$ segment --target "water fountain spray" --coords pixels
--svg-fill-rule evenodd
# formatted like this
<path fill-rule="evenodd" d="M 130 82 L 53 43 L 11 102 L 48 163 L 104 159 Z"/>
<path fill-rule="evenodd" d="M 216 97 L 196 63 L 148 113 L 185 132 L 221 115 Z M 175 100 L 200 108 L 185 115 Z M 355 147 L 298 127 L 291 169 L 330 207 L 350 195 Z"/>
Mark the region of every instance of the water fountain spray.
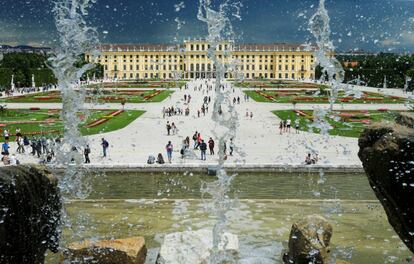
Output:
<path fill-rule="evenodd" d="M 216 78 L 215 83 L 215 90 L 217 94 L 214 104 L 213 114 L 212 118 L 215 122 L 216 126 L 214 130 L 215 137 L 218 138 L 219 146 L 219 163 L 217 169 L 217 180 L 211 183 L 206 183 L 202 190 L 203 194 L 207 193 L 212 196 L 212 210 L 217 219 L 213 228 L 213 246 L 208 263 L 233 263 L 237 261 L 232 256 L 219 248 L 227 244 L 223 235 L 226 228 L 227 218 L 227 214 L 232 204 L 232 202 L 228 195 L 228 190 L 235 175 L 229 176 L 224 169 L 225 158 L 224 145 L 231 139 L 235 138 L 236 130 L 238 123 L 238 115 L 231 103 L 229 94 L 231 89 L 223 82 L 227 68 L 224 63 L 228 57 L 231 49 L 232 40 L 234 36 L 231 23 L 228 17 L 229 8 L 237 6 L 229 1 L 225 1 L 218 6 L 218 10 L 213 10 L 212 4 L 210 0 L 199 0 L 199 7 L 197 17 L 199 20 L 206 23 L 208 28 L 208 35 L 206 39 L 209 45 L 208 56 L 214 65 Z M 221 59 L 217 59 L 217 53 L 220 53 Z M 220 52 L 218 48 L 220 44 L 223 48 Z"/>
<path fill-rule="evenodd" d="M 85 89 L 77 84 L 85 72 L 94 66 L 89 64 L 79 67 L 79 63 L 82 56 L 87 53 L 96 56 L 98 52 L 98 35 L 95 29 L 87 25 L 84 17 L 88 14 L 87 10 L 95 0 L 55 0 L 53 10 L 59 38 L 59 45 L 54 56 L 49 59 L 50 66 L 58 80 L 58 86 L 60 90 L 62 99 L 62 117 L 64 125 L 64 140 L 57 150 L 57 165 L 65 166 L 65 177 L 60 181 L 62 186 L 62 191 L 67 194 L 79 198 L 83 198 L 84 194 L 84 190 L 82 182 L 82 178 L 78 172 L 78 169 L 83 160 L 81 151 L 86 145 L 86 141 L 81 135 L 79 128 L 81 121 L 79 113 L 83 111 L 85 96 Z"/>
<path fill-rule="evenodd" d="M 55 154 L 57 154 L 56 165 L 64 168 L 64 172 L 59 181 L 59 185 L 64 205 L 70 198 L 82 199 L 86 198 L 90 192 L 90 187 L 85 179 L 86 175 L 85 171 L 80 168 L 83 161 L 82 152 L 87 143 L 80 133 L 79 127 L 81 120 L 79 115 L 83 110 L 85 98 L 85 89 L 79 85 L 79 80 L 85 72 L 93 67 L 90 63 L 80 67 L 81 56 L 88 54 L 96 56 L 98 52 L 98 35 L 95 29 L 88 26 L 84 18 L 88 14 L 87 10 L 95 0 L 55 0 L 53 10 L 55 18 L 55 22 L 59 38 L 59 45 L 54 56 L 49 59 L 49 65 L 53 71 L 58 81 L 58 86 L 60 90 L 62 99 L 62 117 L 64 125 L 64 137 L 62 142 L 56 146 Z M 72 221 L 67 215 L 66 211 L 62 211 L 62 222 L 68 229 L 72 231 L 72 236 L 82 238 L 82 232 L 86 225 L 83 223 L 88 220 L 88 215 L 78 214 Z"/>
<path fill-rule="evenodd" d="M 326 120 L 327 116 L 333 109 L 334 104 L 338 97 L 339 90 L 343 88 L 341 84 L 344 79 L 344 71 L 339 61 L 333 56 L 334 46 L 330 38 L 331 31 L 330 28 L 330 18 L 327 10 L 325 6 L 325 0 L 320 0 L 318 9 L 314 15 L 309 19 L 309 30 L 316 39 L 317 49 L 315 49 L 314 54 L 316 60 L 315 63 L 319 64 L 323 69 L 321 80 L 325 78 L 325 74 L 326 72 L 328 82 L 331 82 L 331 86 L 329 98 L 329 111 L 322 109 L 314 109 L 314 122 L 309 126 L 312 128 L 320 129 L 322 135 L 327 136 L 330 129 L 332 128 Z"/>

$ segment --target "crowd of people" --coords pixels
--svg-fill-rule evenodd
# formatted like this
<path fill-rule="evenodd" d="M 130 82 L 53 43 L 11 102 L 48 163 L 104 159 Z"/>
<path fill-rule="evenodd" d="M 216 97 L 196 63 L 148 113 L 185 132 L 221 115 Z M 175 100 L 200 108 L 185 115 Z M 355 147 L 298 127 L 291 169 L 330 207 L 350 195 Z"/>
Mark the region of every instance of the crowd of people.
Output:
<path fill-rule="evenodd" d="M 207 156 L 212 156 L 217 155 L 216 147 L 218 147 L 213 137 L 202 137 L 200 132 L 196 131 L 192 136 L 186 136 L 182 141 L 180 146 L 175 149 L 172 140 L 169 140 L 165 146 L 165 154 L 168 160 L 165 160 L 162 153 L 158 153 L 155 158 L 152 154 L 148 156 L 147 163 L 150 164 L 163 164 L 167 162 L 172 164 L 173 155 L 174 151 L 180 154 L 180 159 L 192 158 L 196 158 L 203 161 L 207 161 Z M 201 92 L 203 95 L 201 101 L 201 107 L 195 110 L 197 114 L 196 117 L 199 118 L 209 113 L 209 106 L 211 109 L 212 98 L 211 94 L 214 88 L 214 83 L 209 80 L 199 80 L 191 86 L 187 83 L 184 87 L 184 94 L 179 105 L 183 104 L 187 115 L 189 114 L 189 110 L 192 99 L 191 92 Z M 224 159 L 227 159 L 227 155 L 233 156 L 235 147 L 233 138 L 230 138 L 228 144 L 224 141 L 221 149 Z M 170 117 L 174 118 L 177 115 L 181 115 L 180 106 L 172 106 L 162 109 L 163 117 Z M 175 122 L 168 120 L 165 126 L 167 136 L 177 135 L 179 131 Z M 239 105 L 242 101 L 239 96 L 234 96 L 231 101 L 235 105 Z M 228 84 L 221 84 L 216 90 L 221 89 L 231 88 Z M 248 116 L 253 119 L 253 112 L 249 111 Z M 249 101 L 249 96 L 245 95 L 244 100 L 245 102 Z M 222 110 L 220 106 L 219 114 L 222 114 Z M 189 92 L 191 88 L 193 91 Z"/>
<path fill-rule="evenodd" d="M 280 121 L 279 126 L 279 132 L 281 136 L 284 133 L 291 133 L 292 121 L 290 118 L 286 118 L 288 119 L 282 120 Z M 300 124 L 299 119 L 296 119 L 293 125 L 294 125 L 296 135 L 297 134 L 299 134 L 300 126 Z"/>
<path fill-rule="evenodd" d="M 23 95 L 24 94 L 35 93 L 42 92 L 46 92 L 57 89 L 57 87 L 58 86 L 50 84 L 52 85 L 48 85 L 39 87 L 23 87 L 15 88 L 11 90 L 5 90 L 4 92 L 4 96 L 12 96 L 16 94 L 16 93 L 19 94 Z"/>
<path fill-rule="evenodd" d="M 63 139 L 61 136 L 53 137 L 48 137 L 44 135 L 36 136 L 31 136 L 24 135 L 20 128 L 16 128 L 16 132 L 12 135 L 8 129 L 3 129 L 3 136 L 4 140 L 1 146 L 1 161 L 3 165 L 16 165 L 20 164 L 20 161 L 15 154 L 24 155 L 30 155 L 38 159 L 38 163 L 45 164 L 53 162 L 56 156 L 55 153 L 59 150 L 63 143 Z M 89 145 L 87 145 L 80 150 L 75 147 L 72 147 L 71 162 L 75 162 L 74 158 L 75 154 L 83 154 L 84 158 L 83 162 L 87 164 L 91 163 L 90 157 L 91 149 Z M 109 143 L 106 139 L 102 138 L 101 147 L 102 145 L 102 157 L 105 158 L 109 147 Z M 17 147 L 14 151 L 11 147 L 10 141 L 13 137 Z"/>
<path fill-rule="evenodd" d="M 55 151 L 57 144 L 61 143 L 61 137 L 53 138 L 44 136 L 40 136 L 36 137 L 34 136 L 30 137 L 22 134 L 21 128 L 16 128 L 15 134 L 11 135 L 8 129 L 3 130 L 4 144 L 3 142 L 1 152 L 2 156 L 2 163 L 5 165 L 16 165 L 21 163 L 12 152 L 10 144 L 10 138 L 14 137 L 17 147 L 14 153 L 31 155 L 38 158 L 40 163 L 50 163 L 55 156 Z"/>

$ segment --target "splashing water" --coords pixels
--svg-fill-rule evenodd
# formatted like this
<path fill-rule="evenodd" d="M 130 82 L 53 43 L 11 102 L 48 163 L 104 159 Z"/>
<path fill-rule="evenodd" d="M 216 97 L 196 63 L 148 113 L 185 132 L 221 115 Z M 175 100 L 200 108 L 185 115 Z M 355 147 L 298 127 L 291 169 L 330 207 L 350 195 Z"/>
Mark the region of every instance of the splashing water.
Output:
<path fill-rule="evenodd" d="M 84 179 L 84 171 L 80 166 L 83 162 L 82 150 L 86 145 L 86 141 L 82 136 L 79 130 L 79 125 L 81 121 L 79 115 L 83 110 L 85 98 L 85 89 L 81 87 L 78 83 L 83 74 L 93 66 L 90 63 L 83 66 L 79 66 L 80 58 L 86 53 L 96 56 L 98 52 L 98 37 L 95 29 L 88 26 L 84 18 L 88 14 L 87 10 L 96 0 L 55 0 L 53 10 L 55 22 L 59 37 L 59 45 L 54 56 L 49 59 L 49 65 L 53 71 L 58 80 L 58 85 L 61 92 L 62 100 L 62 117 L 64 125 L 64 141 L 57 145 L 56 153 L 57 155 L 56 166 L 64 166 L 65 170 L 63 176 L 59 181 L 59 186 L 61 190 L 64 201 L 72 197 L 83 199 L 87 197 L 90 191 L 90 188 Z M 70 225 L 64 212 L 65 225 Z"/>
<path fill-rule="evenodd" d="M 344 89 L 349 93 L 348 85 L 343 85 L 342 83 L 344 79 L 344 71 L 339 61 L 333 56 L 334 50 L 334 46 L 330 38 L 331 31 L 330 26 L 330 18 L 327 10 L 325 6 L 325 0 L 320 0 L 318 9 L 314 15 L 309 19 L 309 31 L 315 36 L 317 48 L 314 52 L 315 59 L 315 63 L 320 65 L 324 71 L 321 77 L 321 80 L 325 78 L 325 72 L 327 77 L 327 81 L 332 83 L 329 96 L 329 109 L 315 108 L 313 113 L 314 118 L 313 122 L 310 126 L 310 129 L 317 128 L 326 141 L 329 141 L 329 131 L 333 127 L 329 125 L 328 118 L 333 109 L 336 100 L 337 100 L 340 89 Z"/>
<path fill-rule="evenodd" d="M 228 67 L 222 62 L 226 60 L 218 60 L 216 54 L 218 46 L 225 42 L 228 49 L 225 48 L 221 55 L 225 58 L 228 58 L 231 48 L 231 41 L 234 37 L 232 26 L 230 20 L 227 15 L 230 9 L 239 5 L 227 1 L 220 4 L 217 11 L 212 9 L 212 4 L 210 0 L 199 0 L 199 8 L 197 18 L 201 21 L 206 23 L 208 28 L 208 35 L 206 39 L 210 46 L 208 54 L 214 65 L 216 78 L 215 83 L 215 90 L 217 94 L 214 104 L 214 110 L 212 118 L 216 125 L 214 132 L 219 144 L 219 163 L 217 169 L 217 181 L 205 184 L 202 190 L 203 194 L 208 194 L 212 196 L 212 212 L 217 218 L 213 228 L 213 248 L 209 259 L 209 263 L 235 263 L 236 261 L 233 256 L 225 251 L 220 251 L 220 245 L 226 245 L 225 237 L 221 235 L 225 233 L 227 221 L 227 214 L 232 205 L 232 202 L 228 195 L 229 188 L 235 175 L 229 176 L 224 169 L 225 158 L 226 154 L 224 150 L 224 145 L 231 139 L 235 139 L 236 129 L 238 125 L 238 115 L 231 103 L 229 94 L 231 90 L 230 86 L 223 81 Z M 236 8 L 236 14 L 239 9 Z"/>
<path fill-rule="evenodd" d="M 78 66 L 81 56 L 86 53 L 94 55 L 97 55 L 98 39 L 96 30 L 88 26 L 84 19 L 87 14 L 87 8 L 96 1 L 84 0 L 55 0 L 53 10 L 55 17 L 55 22 L 59 37 L 59 46 L 56 51 L 56 55 L 50 58 L 50 65 L 57 79 L 62 98 L 62 117 L 64 124 L 64 139 L 57 152 L 57 165 L 63 165 L 66 169 L 66 176 L 73 175 L 77 165 L 82 163 L 82 155 L 79 151 L 87 145 L 79 130 L 80 119 L 79 114 L 83 109 L 85 98 L 85 89 L 79 86 L 78 82 L 84 73 L 93 67 L 90 63 L 80 67 Z M 65 186 L 64 190 L 78 197 L 81 193 L 78 186 L 71 181 L 67 182 L 62 181 Z"/>

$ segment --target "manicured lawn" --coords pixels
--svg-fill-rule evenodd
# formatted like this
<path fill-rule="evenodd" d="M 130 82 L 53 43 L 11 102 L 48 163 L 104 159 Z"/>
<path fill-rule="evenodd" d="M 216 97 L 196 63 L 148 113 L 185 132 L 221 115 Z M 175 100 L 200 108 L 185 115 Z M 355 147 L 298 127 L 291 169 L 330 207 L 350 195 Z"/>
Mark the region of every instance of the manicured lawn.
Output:
<path fill-rule="evenodd" d="M 145 113 L 145 111 L 133 110 L 126 110 L 117 116 L 108 120 L 108 121 L 100 125 L 95 127 L 89 128 L 81 127 L 81 131 L 83 135 L 90 135 L 102 133 L 106 133 L 121 129 L 127 126 L 132 122 L 143 114 Z"/>
<path fill-rule="evenodd" d="M 86 86 L 89 88 L 151 88 L 149 89 L 156 88 L 178 88 L 183 86 L 187 83 L 186 82 L 180 81 L 174 82 L 176 81 L 144 81 L 140 82 L 119 82 L 107 83 L 93 84 Z"/>
<path fill-rule="evenodd" d="M 328 120 L 329 124 L 334 128 L 328 131 L 330 135 L 335 135 L 349 137 L 359 137 L 362 132 L 369 124 L 380 121 L 391 121 L 395 119 L 397 112 L 389 111 L 385 112 L 377 111 L 335 111 L 329 115 Z M 295 131 L 294 126 L 296 119 L 299 119 L 299 130 L 318 133 L 321 132 L 317 129 L 310 128 L 309 125 L 313 123 L 313 111 L 307 110 L 300 110 L 300 112 L 306 114 L 306 117 L 293 110 L 284 110 L 280 111 L 273 111 L 274 114 L 283 120 L 292 119 L 292 131 Z"/>
<path fill-rule="evenodd" d="M 299 89 L 312 88 L 316 89 L 325 88 L 323 89 L 328 88 L 328 86 L 319 84 L 311 83 L 305 83 L 293 81 L 245 81 L 241 82 L 235 82 L 234 85 L 235 87 L 248 88 L 257 88 L 261 89 L 266 88 L 278 88 L 295 89 Z"/>
<path fill-rule="evenodd" d="M 170 95 L 175 91 L 167 90 L 136 90 L 120 91 L 122 90 L 114 91 L 101 91 L 98 93 L 94 93 L 94 91 L 88 90 L 85 102 L 89 102 L 93 101 L 101 103 L 119 103 L 123 102 L 128 103 L 141 103 L 160 102 L 166 99 Z M 60 92 L 58 91 L 52 91 L 41 93 L 31 94 L 20 96 L 4 99 L 1 101 L 12 103 L 61 103 Z"/>
<path fill-rule="evenodd" d="M 21 129 L 23 135 L 34 136 L 42 134 L 47 135 L 57 135 L 63 133 L 63 123 L 60 117 L 60 110 L 40 110 L 12 109 L 0 113 L 0 128 L 1 136 L 3 136 L 3 130 L 6 129 L 13 135 L 18 127 Z M 112 117 L 107 117 L 112 113 L 117 112 L 114 110 L 93 110 L 86 116 L 80 113 L 81 120 L 83 119 L 80 128 L 83 135 L 89 135 L 109 132 L 124 128 L 145 112 L 146 111 L 127 110 L 119 113 Z M 100 120 L 105 120 L 104 122 L 91 126 L 94 122 L 98 122 Z M 12 136 L 10 140 L 14 140 L 14 136 Z"/>
<path fill-rule="evenodd" d="M 290 103 L 310 103 L 327 104 L 329 103 L 328 96 L 315 95 L 316 91 L 295 90 L 291 91 L 284 90 L 276 91 L 271 91 L 255 90 L 253 91 L 243 91 L 247 94 L 254 100 L 258 102 Z M 376 93 L 364 93 L 364 96 L 360 98 L 355 98 L 351 96 L 345 96 L 344 92 L 339 92 L 339 95 L 335 103 L 365 104 L 392 104 L 399 103 L 401 104 L 406 102 L 406 99 L 398 97 L 394 97 L 386 96 Z"/>

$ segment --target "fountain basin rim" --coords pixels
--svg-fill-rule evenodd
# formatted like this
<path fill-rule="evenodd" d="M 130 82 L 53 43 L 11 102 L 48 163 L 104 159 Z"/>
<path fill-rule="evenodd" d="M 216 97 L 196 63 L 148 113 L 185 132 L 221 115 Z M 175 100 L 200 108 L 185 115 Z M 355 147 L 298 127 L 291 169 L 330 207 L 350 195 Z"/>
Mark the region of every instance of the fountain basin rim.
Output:
<path fill-rule="evenodd" d="M 272 164 L 225 164 L 223 168 L 229 172 L 296 172 L 301 173 L 318 172 L 322 171 L 327 173 L 331 172 L 352 173 L 366 173 L 361 165 L 294 165 Z M 83 165 L 82 168 L 95 172 L 115 172 L 119 171 L 128 172 L 204 172 L 207 173 L 209 170 L 217 168 L 217 164 L 209 164 L 168 164 L 158 165 L 150 164 L 152 165 L 144 164 L 117 164 L 109 165 L 95 164 Z M 67 167 L 63 166 L 47 165 L 48 169 L 58 172 L 65 170 Z"/>

